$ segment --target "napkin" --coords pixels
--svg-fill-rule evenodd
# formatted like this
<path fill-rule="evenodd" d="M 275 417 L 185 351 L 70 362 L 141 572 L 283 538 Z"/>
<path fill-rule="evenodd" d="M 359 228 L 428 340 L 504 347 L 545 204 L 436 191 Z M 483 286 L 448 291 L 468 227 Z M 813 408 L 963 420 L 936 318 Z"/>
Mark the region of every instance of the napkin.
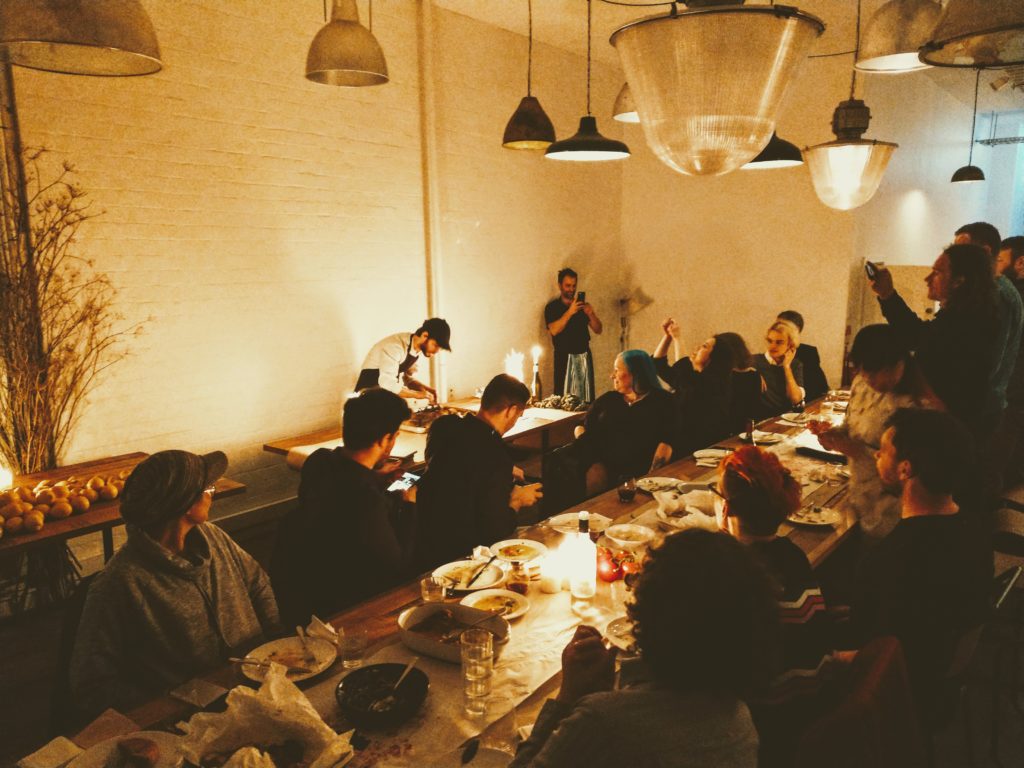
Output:
<path fill-rule="evenodd" d="M 196 678 L 186 682 L 169 692 L 171 696 L 199 708 L 204 708 L 227 692 L 225 688 L 202 679 Z"/>
<path fill-rule="evenodd" d="M 74 737 L 74 741 L 79 746 L 86 749 L 108 739 L 136 732 L 140 729 L 137 723 L 113 709 L 107 709 Z"/>
<path fill-rule="evenodd" d="M 335 628 L 313 615 L 310 623 L 306 628 L 306 634 L 310 637 L 319 638 L 327 641 L 336 647 L 339 639 L 339 634 Z"/>
<path fill-rule="evenodd" d="M 21 759 L 17 764 L 21 768 L 59 768 L 83 752 L 83 750 L 65 737 L 61 736 L 54 739 L 39 749 Z"/>

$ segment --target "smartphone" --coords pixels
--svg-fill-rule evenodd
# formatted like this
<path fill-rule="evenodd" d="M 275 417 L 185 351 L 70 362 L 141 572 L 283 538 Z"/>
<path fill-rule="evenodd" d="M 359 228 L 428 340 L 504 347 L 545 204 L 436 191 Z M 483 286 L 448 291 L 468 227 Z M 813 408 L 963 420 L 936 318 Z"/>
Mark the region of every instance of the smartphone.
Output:
<path fill-rule="evenodd" d="M 412 473 L 406 472 L 399 478 L 392 483 L 386 490 L 389 492 L 403 492 L 409 489 L 421 479 L 421 476 Z"/>
<path fill-rule="evenodd" d="M 866 260 L 864 266 L 865 271 L 868 278 L 873 281 L 876 279 L 879 272 L 879 268 L 873 262 Z"/>
<path fill-rule="evenodd" d="M 580 291 L 577 295 L 578 299 L 581 303 L 586 303 L 586 292 L 584 291 Z"/>

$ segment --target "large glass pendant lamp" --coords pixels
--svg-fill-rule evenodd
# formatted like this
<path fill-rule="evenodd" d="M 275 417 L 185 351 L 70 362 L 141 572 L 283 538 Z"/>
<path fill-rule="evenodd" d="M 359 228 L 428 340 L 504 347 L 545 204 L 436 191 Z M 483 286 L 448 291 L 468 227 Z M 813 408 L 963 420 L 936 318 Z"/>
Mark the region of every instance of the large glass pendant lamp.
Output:
<path fill-rule="evenodd" d="M 1024 0 L 949 0 L 941 18 L 929 39 L 920 50 L 920 60 L 935 66 L 985 68 L 1000 68 L 1024 63 Z"/>
<path fill-rule="evenodd" d="M 545 149 L 555 141 L 555 132 L 551 122 L 537 98 L 532 96 L 532 0 L 528 0 L 528 54 L 527 93 L 507 123 L 503 138 L 503 147 L 511 149 L 539 150 Z"/>
<path fill-rule="evenodd" d="M 623 84 L 613 106 L 613 110 L 612 115 L 614 119 L 620 122 L 635 124 L 639 123 L 640 119 L 629 86 L 628 82 Z"/>
<path fill-rule="evenodd" d="M 674 170 L 691 175 L 719 175 L 731 172 L 756 156 L 768 143 L 775 128 L 776 117 L 787 88 L 812 43 L 824 30 L 824 24 L 817 18 L 786 5 L 726 5 L 720 0 L 704 0 L 697 6 L 680 12 L 674 4 L 669 14 L 642 19 L 623 26 L 612 34 L 611 41 L 617 50 L 639 114 L 648 145 L 663 162 Z"/>
<path fill-rule="evenodd" d="M 934 0 L 891 0 L 876 11 L 867 22 L 855 67 L 861 71 L 875 73 L 902 73 L 929 68 L 929 64 L 921 61 L 918 55 L 919 48 L 929 40 L 942 12 L 942 6 Z"/>
<path fill-rule="evenodd" d="M 389 76 L 386 61 L 381 47 L 372 33 L 372 0 L 370 4 L 370 30 L 360 24 L 356 0 L 333 0 L 331 20 L 322 27 L 312 41 L 307 55 L 306 78 L 317 83 L 337 86 L 356 87 L 379 85 L 388 82 Z"/>
<path fill-rule="evenodd" d="M 967 165 L 960 168 L 955 171 L 951 178 L 951 183 L 967 183 L 984 181 L 985 177 L 983 171 L 978 167 L 973 165 L 973 148 L 975 141 L 976 120 L 980 77 L 981 70 L 979 68 L 976 73 L 976 78 L 972 124 L 970 139 L 969 161 Z"/>
<path fill-rule="evenodd" d="M 160 70 L 162 66 L 159 47 L 152 21 L 138 0 L 0 0 L 0 53 L 5 54 L 12 64 L 35 69 L 68 74 L 107 76 L 130 76 L 151 74 Z"/>
<path fill-rule="evenodd" d="M 579 128 L 576 134 L 568 138 L 551 144 L 545 152 L 546 157 L 555 160 L 593 162 L 625 159 L 631 155 L 626 143 L 605 137 L 598 132 L 596 117 L 591 114 L 591 32 L 592 0 L 587 0 L 587 79 L 586 114 L 580 118 Z"/>

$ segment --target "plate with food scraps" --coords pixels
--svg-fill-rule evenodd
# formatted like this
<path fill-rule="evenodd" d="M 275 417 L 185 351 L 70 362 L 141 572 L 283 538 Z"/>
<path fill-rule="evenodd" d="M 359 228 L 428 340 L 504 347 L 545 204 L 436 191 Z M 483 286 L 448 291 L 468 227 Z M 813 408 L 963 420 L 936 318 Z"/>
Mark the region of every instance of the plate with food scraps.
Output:
<path fill-rule="evenodd" d="M 786 439 L 787 435 L 780 433 L 758 430 L 754 430 L 754 440 L 757 445 L 774 445 Z"/>
<path fill-rule="evenodd" d="M 484 560 L 465 559 L 448 563 L 438 567 L 432 572 L 432 576 L 448 580 L 453 590 L 460 591 L 472 591 L 496 587 L 504 580 L 505 574 L 501 567 L 493 563 L 489 564 Z M 469 583 L 480 568 L 484 569 L 471 585 Z"/>
<path fill-rule="evenodd" d="M 527 562 L 547 553 L 547 547 L 543 544 L 534 540 L 524 539 L 512 539 L 497 542 L 490 547 L 492 553 L 502 560 L 509 562 Z"/>
<path fill-rule="evenodd" d="M 578 513 L 568 512 L 548 518 L 547 525 L 560 532 L 565 533 L 574 533 L 578 532 Z M 612 523 L 611 519 L 603 515 L 591 513 L 589 520 L 589 530 L 593 532 L 602 532 Z"/>
<path fill-rule="evenodd" d="M 679 489 L 681 481 L 675 478 L 665 477 L 654 476 L 650 477 L 646 477 L 636 480 L 636 486 L 638 490 L 650 494 L 660 491 L 674 491 Z"/>
<path fill-rule="evenodd" d="M 821 507 L 812 507 L 799 510 L 791 514 L 787 519 L 791 523 L 800 525 L 817 526 L 833 526 L 841 522 L 842 517 L 839 511 L 833 508 Z"/>
<path fill-rule="evenodd" d="M 720 460 L 730 455 L 733 451 L 728 449 L 712 448 L 695 450 L 692 455 L 696 460 Z"/>
<path fill-rule="evenodd" d="M 784 421 L 799 425 L 805 425 L 815 420 L 815 417 L 807 413 L 797 412 L 783 413 L 779 418 Z"/>
<path fill-rule="evenodd" d="M 287 679 L 296 682 L 312 678 L 329 668 L 335 661 L 337 654 L 336 646 L 323 638 L 307 637 L 305 646 L 297 635 L 278 639 L 264 644 L 249 652 L 245 658 L 252 661 L 267 663 L 273 662 L 285 667 Z M 243 674 L 253 681 L 262 682 L 268 670 L 265 666 L 244 663 L 239 665 Z"/>
<path fill-rule="evenodd" d="M 180 748 L 181 737 L 170 733 L 158 731 L 140 731 L 133 733 L 107 739 L 92 746 L 77 756 L 68 764 L 68 768 L 104 768 L 109 765 L 136 765 L 135 759 L 145 760 L 155 768 L 176 768 L 183 764 L 183 755 Z"/>
<path fill-rule="evenodd" d="M 510 590 L 504 589 L 486 589 L 472 593 L 461 600 L 460 604 L 499 615 L 508 620 L 517 618 L 525 614 L 530 609 L 530 602 L 526 597 Z"/>
<path fill-rule="evenodd" d="M 623 651 L 632 654 L 637 652 L 636 642 L 633 632 L 633 622 L 627 617 L 620 617 L 609 622 L 605 630 L 605 636 L 609 643 Z"/>

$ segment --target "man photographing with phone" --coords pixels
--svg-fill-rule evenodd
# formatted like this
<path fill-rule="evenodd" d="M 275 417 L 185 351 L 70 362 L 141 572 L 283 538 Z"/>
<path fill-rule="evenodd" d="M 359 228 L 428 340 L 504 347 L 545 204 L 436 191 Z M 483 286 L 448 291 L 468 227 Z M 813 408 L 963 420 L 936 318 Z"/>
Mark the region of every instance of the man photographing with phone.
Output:
<path fill-rule="evenodd" d="M 593 361 L 589 345 L 590 333 L 601 334 L 603 326 L 591 304 L 587 303 L 585 291 L 577 294 L 578 275 L 572 268 L 563 268 L 557 274 L 559 297 L 546 304 L 544 311 L 544 320 L 553 341 L 554 353 L 554 383 L 553 392 L 558 395 L 570 393 L 577 394 L 582 402 L 591 402 L 594 398 Z M 573 381 L 579 383 L 566 392 L 566 375 L 572 360 Z"/>

